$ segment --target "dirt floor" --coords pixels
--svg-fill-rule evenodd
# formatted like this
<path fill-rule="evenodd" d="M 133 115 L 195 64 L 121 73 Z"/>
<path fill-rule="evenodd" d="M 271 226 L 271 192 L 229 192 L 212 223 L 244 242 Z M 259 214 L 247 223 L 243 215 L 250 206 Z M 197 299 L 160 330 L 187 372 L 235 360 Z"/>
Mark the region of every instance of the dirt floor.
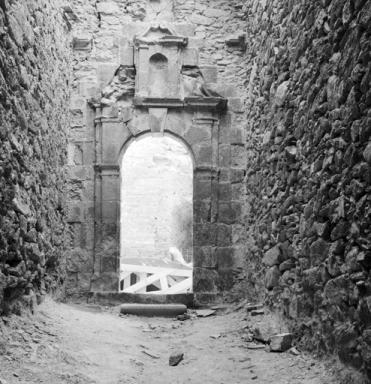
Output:
<path fill-rule="evenodd" d="M 242 309 L 205 318 L 196 318 L 184 321 L 159 318 L 141 318 L 133 316 L 120 317 L 117 309 L 103 310 L 99 307 L 58 304 L 48 300 L 40 306 L 36 318 L 13 317 L 4 319 L 6 325 L 0 323 L 0 335 L 6 333 L 0 343 L 0 383 L 54 383 L 151 384 L 204 383 L 221 384 L 255 383 L 264 384 L 327 384 L 338 383 L 324 364 L 303 354 L 296 356 L 289 353 L 272 353 L 263 348 L 256 350 L 246 348 L 253 345 L 246 342 L 246 333 L 253 323 L 262 319 L 248 317 Z M 184 352 L 184 360 L 176 367 L 169 366 L 169 357 L 172 352 Z"/>

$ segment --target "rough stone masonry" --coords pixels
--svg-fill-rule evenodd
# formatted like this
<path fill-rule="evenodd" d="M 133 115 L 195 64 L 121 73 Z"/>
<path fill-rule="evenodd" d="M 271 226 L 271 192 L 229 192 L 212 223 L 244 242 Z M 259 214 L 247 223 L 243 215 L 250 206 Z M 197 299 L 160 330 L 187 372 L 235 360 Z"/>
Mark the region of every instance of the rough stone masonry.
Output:
<path fill-rule="evenodd" d="M 65 273 L 64 261 L 65 235 L 66 224 L 63 211 L 64 192 L 65 186 L 64 167 L 66 162 L 69 115 L 70 57 L 68 31 L 57 1 L 32 0 L 19 2 L 6 0 L 0 2 L 0 187 L 0 313 L 14 312 L 19 313 L 24 306 L 33 307 L 36 301 L 48 291 L 57 289 L 63 284 Z"/>
<path fill-rule="evenodd" d="M 120 170 L 115 162 L 126 139 L 154 130 L 169 131 L 190 142 L 199 162 L 195 174 L 194 221 L 195 290 L 200 300 L 215 300 L 221 297 L 262 298 L 284 316 L 306 348 L 338 354 L 342 361 L 371 375 L 371 200 L 371 89 L 371 2 L 367 0 L 268 0 L 226 1 L 220 0 L 74 1 L 62 10 L 59 3 L 41 0 L 20 2 L 4 0 L 0 3 L 1 139 L 0 303 L 2 311 L 16 310 L 62 282 L 66 270 L 68 276 L 67 293 L 83 295 L 93 290 L 111 290 L 117 287 L 118 250 L 117 215 L 117 182 Z M 161 23 L 173 26 L 166 33 L 174 35 L 170 44 L 182 51 L 182 76 L 172 84 L 202 75 L 204 90 L 212 90 L 223 109 L 204 103 L 211 98 L 210 93 L 192 89 L 185 95 L 175 86 L 155 95 L 164 100 L 155 106 L 147 93 L 136 99 L 137 80 L 136 65 L 132 54 L 138 33 L 146 45 L 145 27 Z M 151 63 L 161 69 L 175 57 L 164 48 L 162 56 L 155 56 Z M 64 183 L 64 170 L 68 171 L 68 184 Z M 74 76 L 69 83 L 70 68 Z"/>

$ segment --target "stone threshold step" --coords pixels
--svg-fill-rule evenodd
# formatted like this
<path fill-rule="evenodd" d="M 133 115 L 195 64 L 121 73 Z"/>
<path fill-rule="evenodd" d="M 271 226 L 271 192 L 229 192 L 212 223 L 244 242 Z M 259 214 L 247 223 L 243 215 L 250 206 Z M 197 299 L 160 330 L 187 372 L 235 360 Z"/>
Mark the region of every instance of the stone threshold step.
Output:
<path fill-rule="evenodd" d="M 114 306 L 122 304 L 182 304 L 188 307 L 194 307 L 194 297 L 193 293 L 177 294 L 160 295 L 142 294 L 137 294 L 118 292 L 89 292 L 87 296 L 87 302 L 90 304 L 97 304 L 101 305 Z"/>
<path fill-rule="evenodd" d="M 175 317 L 180 315 L 184 315 L 187 311 L 187 307 L 183 304 L 144 304 L 131 303 L 127 304 L 122 304 L 120 307 L 120 313 L 123 315 L 131 315 L 151 317 Z"/>

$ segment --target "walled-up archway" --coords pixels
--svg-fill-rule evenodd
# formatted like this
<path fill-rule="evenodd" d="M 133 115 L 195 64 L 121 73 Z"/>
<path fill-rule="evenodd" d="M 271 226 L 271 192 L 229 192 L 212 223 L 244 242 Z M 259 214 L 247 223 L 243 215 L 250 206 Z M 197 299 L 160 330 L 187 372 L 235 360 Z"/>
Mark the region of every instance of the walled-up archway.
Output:
<path fill-rule="evenodd" d="M 120 266 L 121 273 L 120 284 L 120 291 L 135 293 L 156 292 L 166 293 L 169 291 L 179 293 L 191 291 L 192 287 L 193 225 L 193 160 L 188 148 L 180 141 L 169 135 L 157 134 L 147 134 L 141 136 L 129 144 L 121 160 L 120 169 L 121 184 L 120 189 Z"/>

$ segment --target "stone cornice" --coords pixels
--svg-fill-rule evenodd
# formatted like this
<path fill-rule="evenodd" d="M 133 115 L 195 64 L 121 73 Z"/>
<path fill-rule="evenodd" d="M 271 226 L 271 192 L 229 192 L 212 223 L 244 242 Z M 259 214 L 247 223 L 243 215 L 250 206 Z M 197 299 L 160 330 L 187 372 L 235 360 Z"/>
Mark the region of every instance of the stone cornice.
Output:
<path fill-rule="evenodd" d="M 220 111 L 224 111 L 227 106 L 227 99 L 220 97 L 188 97 L 183 100 L 175 98 L 158 98 L 138 97 L 138 96 L 134 98 L 134 105 L 138 107 L 159 108 L 176 108 L 195 109 L 199 110 Z"/>

